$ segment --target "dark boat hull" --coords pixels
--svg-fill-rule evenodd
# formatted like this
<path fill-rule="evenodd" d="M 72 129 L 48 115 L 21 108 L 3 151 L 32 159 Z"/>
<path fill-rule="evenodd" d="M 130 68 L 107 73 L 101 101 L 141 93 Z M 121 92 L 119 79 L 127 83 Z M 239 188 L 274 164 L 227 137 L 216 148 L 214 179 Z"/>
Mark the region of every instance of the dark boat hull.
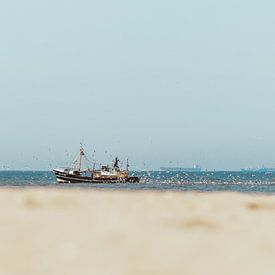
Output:
<path fill-rule="evenodd" d="M 74 174 L 63 173 L 58 171 L 54 171 L 56 178 L 58 183 L 92 183 L 96 184 L 105 183 L 137 183 L 139 182 L 139 178 L 137 177 L 117 178 L 97 178 L 95 179 L 91 176 L 74 175 Z"/>

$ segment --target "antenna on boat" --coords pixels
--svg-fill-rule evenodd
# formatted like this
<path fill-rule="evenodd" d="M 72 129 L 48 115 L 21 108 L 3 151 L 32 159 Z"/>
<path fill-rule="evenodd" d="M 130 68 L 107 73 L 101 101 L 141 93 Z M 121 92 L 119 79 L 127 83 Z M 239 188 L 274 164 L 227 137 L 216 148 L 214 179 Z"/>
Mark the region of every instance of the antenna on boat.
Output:
<path fill-rule="evenodd" d="M 129 164 L 128 159 L 127 157 L 126 170 L 129 171 Z"/>

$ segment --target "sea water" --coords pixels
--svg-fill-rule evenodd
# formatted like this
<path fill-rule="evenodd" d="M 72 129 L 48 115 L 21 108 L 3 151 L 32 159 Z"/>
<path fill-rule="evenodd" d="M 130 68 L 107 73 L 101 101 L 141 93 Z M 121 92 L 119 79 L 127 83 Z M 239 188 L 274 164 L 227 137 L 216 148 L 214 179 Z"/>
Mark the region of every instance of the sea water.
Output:
<path fill-rule="evenodd" d="M 122 190 L 165 190 L 188 191 L 199 191 L 203 192 L 214 191 L 229 191 L 263 193 L 271 193 L 275 192 L 275 172 L 237 172 L 233 171 L 217 172 L 179 172 L 157 171 L 153 171 L 131 172 L 131 175 L 141 177 L 140 183 L 97 184 L 88 183 L 68 184 L 57 184 L 53 172 L 49 171 L 0 171 L 0 187 L 19 187 L 44 186 L 56 188 L 80 188 Z"/>

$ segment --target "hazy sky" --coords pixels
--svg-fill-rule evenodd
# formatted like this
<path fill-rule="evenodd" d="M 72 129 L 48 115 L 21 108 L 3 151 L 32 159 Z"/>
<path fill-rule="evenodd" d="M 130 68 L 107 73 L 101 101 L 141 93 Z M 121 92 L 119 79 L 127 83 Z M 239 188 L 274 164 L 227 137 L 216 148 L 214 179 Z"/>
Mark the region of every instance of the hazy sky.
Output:
<path fill-rule="evenodd" d="M 80 140 L 84 141 L 90 151 L 96 150 L 96 159 L 107 161 L 116 154 L 123 158 L 129 157 L 134 168 L 157 168 L 161 166 L 189 166 L 197 163 L 208 169 L 237 169 L 241 167 L 263 164 L 275 166 L 275 2 L 271 1 L 236 0 L 158 1 L 142 0 L 136 1 L 110 0 L 90 1 L 50 0 L 45 1 L 29 0 L 11 0 L 0 3 L 0 73 L 1 117 L 0 168 L 7 165 L 13 169 L 47 169 L 53 166 L 66 164 L 78 150 Z"/>

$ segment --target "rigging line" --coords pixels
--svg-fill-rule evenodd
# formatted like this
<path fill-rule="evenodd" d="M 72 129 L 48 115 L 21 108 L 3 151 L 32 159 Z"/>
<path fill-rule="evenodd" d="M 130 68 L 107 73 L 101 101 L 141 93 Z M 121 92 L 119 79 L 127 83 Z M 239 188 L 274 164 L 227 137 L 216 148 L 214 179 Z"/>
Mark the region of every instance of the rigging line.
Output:
<path fill-rule="evenodd" d="M 93 163 L 90 159 L 85 156 L 87 155 L 84 155 L 84 159 L 90 163 L 93 164 Z"/>
<path fill-rule="evenodd" d="M 84 156 L 86 160 L 88 160 L 90 162 L 92 161 L 89 159 L 93 159 L 89 154 L 85 152 Z"/>
<path fill-rule="evenodd" d="M 72 164 L 71 162 L 71 167 L 73 167 L 73 166 L 78 159 L 79 155 L 79 153 L 77 153 L 74 158 Z"/>
<path fill-rule="evenodd" d="M 86 150 L 84 156 L 87 161 L 91 164 L 95 164 L 100 166 L 103 164 L 98 162 L 97 163 L 96 159 L 93 158 L 89 153 L 86 152 L 90 150 L 89 149 L 86 144 L 82 143 L 82 146 L 85 147 Z M 92 161 L 93 159 L 95 160 L 93 161 Z"/>
<path fill-rule="evenodd" d="M 85 151 L 85 155 L 87 155 L 89 159 L 93 159 L 89 153 L 86 152 L 90 150 L 89 149 L 84 143 L 82 145 L 84 146 L 86 150 Z"/>
<path fill-rule="evenodd" d="M 88 162 L 90 163 L 88 164 L 95 165 L 99 165 L 99 166 L 102 164 L 96 161 L 93 161 L 89 159 L 84 155 L 85 160 Z"/>

